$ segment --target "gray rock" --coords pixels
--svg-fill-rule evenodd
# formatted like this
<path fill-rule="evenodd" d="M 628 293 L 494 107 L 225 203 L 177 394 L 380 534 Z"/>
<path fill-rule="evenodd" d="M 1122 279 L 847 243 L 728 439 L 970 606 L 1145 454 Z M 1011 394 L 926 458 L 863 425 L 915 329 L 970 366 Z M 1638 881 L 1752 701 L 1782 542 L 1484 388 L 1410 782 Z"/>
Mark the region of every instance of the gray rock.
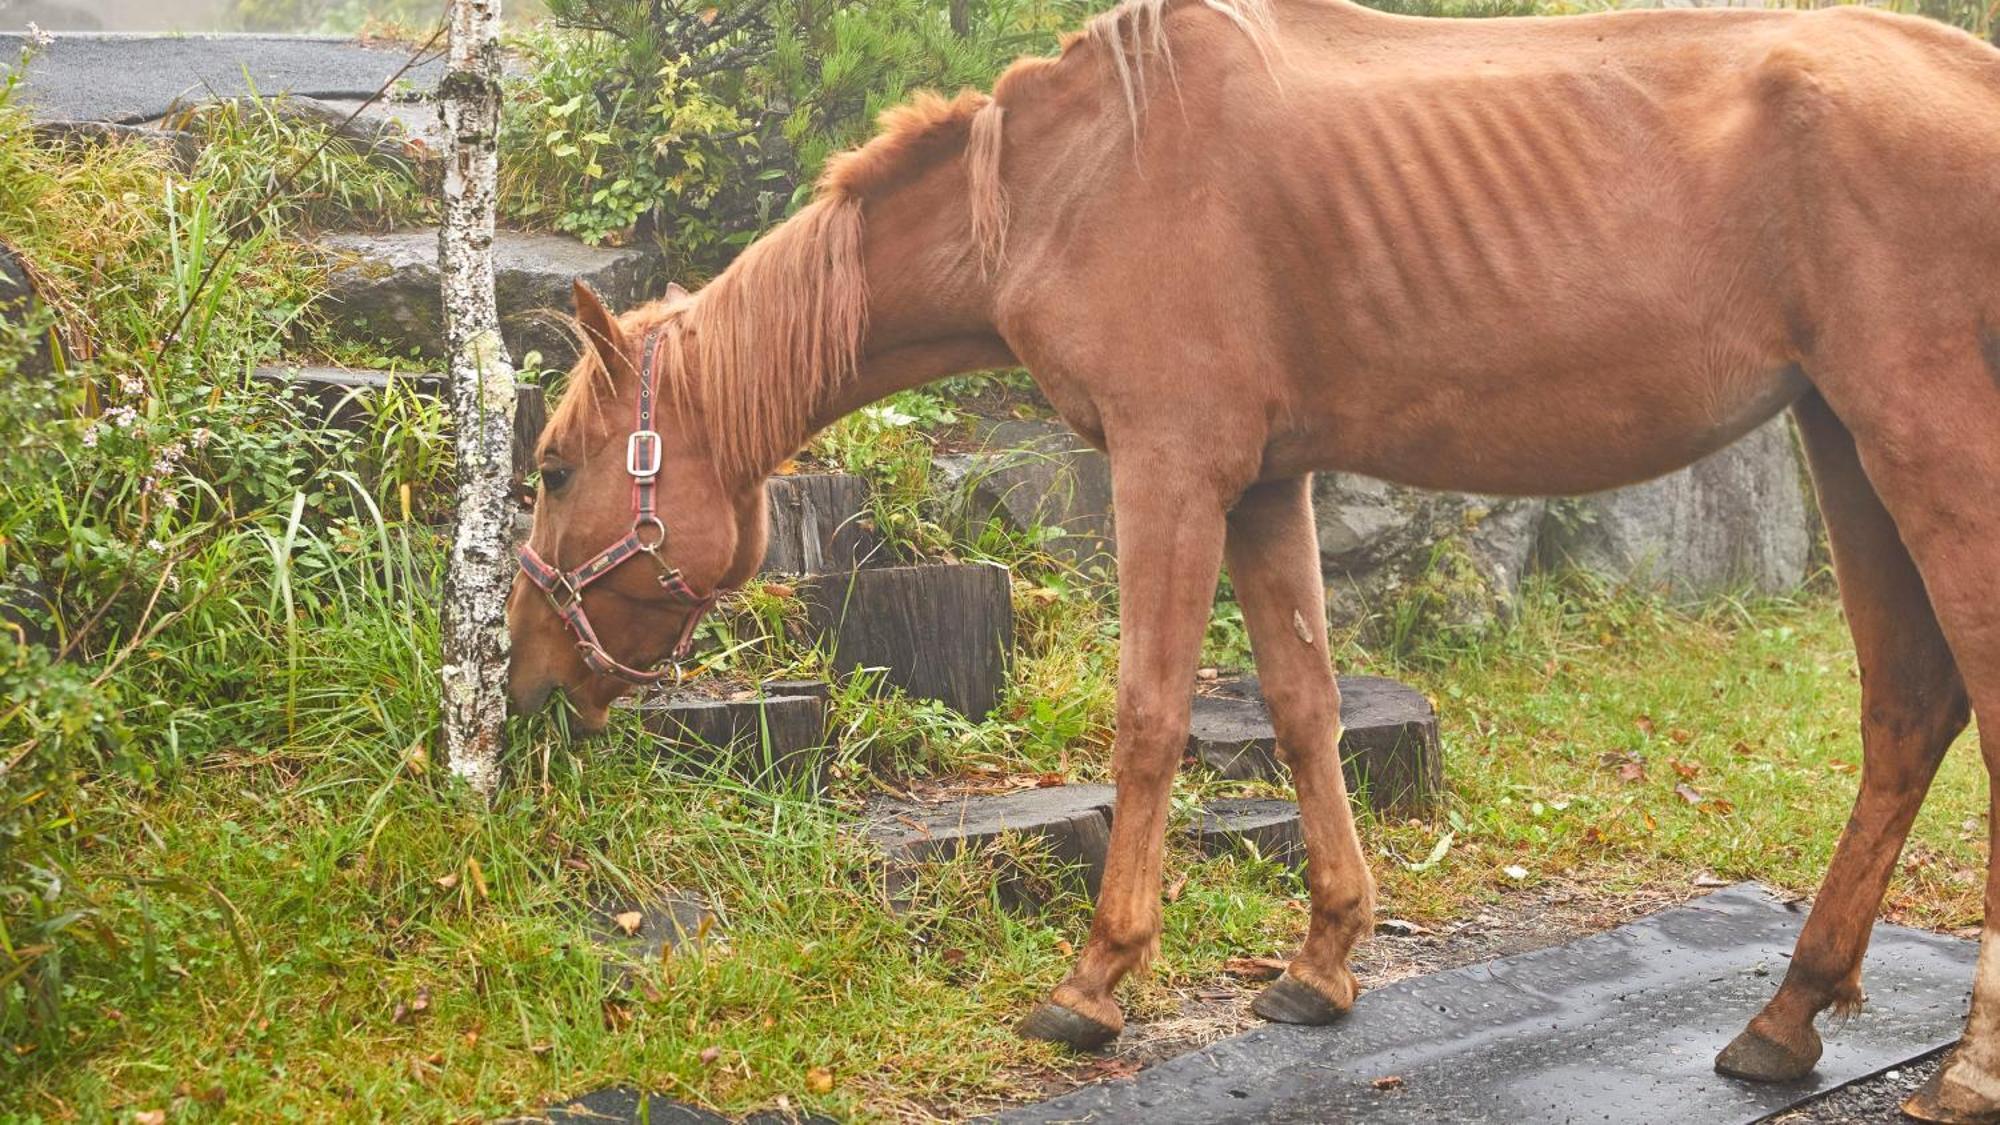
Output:
<path fill-rule="evenodd" d="M 496 289 L 504 337 L 517 364 L 528 350 L 540 351 L 544 366 L 566 366 L 575 356 L 575 338 L 566 322 L 572 304 L 571 281 L 581 277 L 614 309 L 625 309 L 650 295 L 662 258 L 654 247 L 593 247 L 557 234 L 501 231 L 494 240 Z M 352 233 L 330 235 L 319 241 L 331 262 L 329 313 L 336 331 L 347 338 L 387 342 L 394 349 L 442 359 L 446 352 L 437 267 L 438 237 L 434 228 L 384 234 Z"/>
<path fill-rule="evenodd" d="M 879 552 L 883 544 L 872 522 L 869 487 L 865 479 L 851 474 L 812 473 L 772 477 L 766 483 L 769 537 L 761 571 L 768 574 L 809 575 L 844 573 L 854 570 Z"/>
<path fill-rule="evenodd" d="M 1330 619 L 1342 629 L 1382 621 L 1419 598 L 1424 615 L 1450 625 L 1478 625 L 1507 613 L 1531 560 L 1547 503 L 1541 499 L 1493 497 L 1425 491 L 1349 474 L 1323 472 L 1314 478 L 1313 495 L 1322 569 L 1327 585 Z"/>
<path fill-rule="evenodd" d="M 965 852 L 990 848 L 1008 833 L 1035 840 L 1055 863 L 1079 868 L 1093 898 L 1100 885 L 1107 851 L 1115 788 L 1105 785 L 1068 785 L 991 795 L 975 795 L 933 806 L 886 799 L 869 804 L 869 837 L 891 862 L 892 872 L 916 863 L 951 859 Z M 1012 864 L 1002 869 L 998 888 L 1003 903 L 1012 908 L 1033 909 L 1050 898 L 1050 888 L 1041 884 L 1034 873 Z M 908 880 L 891 878 L 892 893 Z"/>
<path fill-rule="evenodd" d="M 1577 566 L 1614 584 L 1661 590 L 1686 599 L 1747 590 L 1773 594 L 1795 589 L 1804 581 L 1814 539 L 1802 463 L 1788 415 L 1776 418 L 1728 448 L 1688 468 L 1647 483 L 1554 504 L 1550 518 L 1544 522 L 1539 553 L 1544 566 Z"/>
<path fill-rule="evenodd" d="M 584 926 L 591 941 L 605 957 L 603 972 L 616 990 L 626 990 L 644 967 L 657 965 L 670 954 L 684 948 L 699 949 L 718 931 L 719 919 L 705 897 L 690 892 L 666 891 L 641 900 L 607 899 L 595 903 L 589 910 Z M 629 932 L 618 920 L 629 914 L 638 914 L 637 927 Z"/>
<path fill-rule="evenodd" d="M 1378 811 L 1419 811 L 1434 808 L 1443 798 L 1445 785 L 1437 716 L 1428 699 L 1411 687 L 1380 676 L 1340 676 L 1342 733 L 1340 744 L 1343 773 L 1350 792 Z M 1277 744 L 1270 713 L 1254 677 L 1220 682 L 1214 694 L 1197 696 L 1193 701 L 1188 754 L 1228 779 L 1284 781 L 1289 777 L 1277 755 Z"/>
<path fill-rule="evenodd" d="M 266 97 L 287 94 L 323 99 L 360 99 L 375 94 L 414 53 L 414 48 L 365 46 L 351 39 L 321 36 L 88 34 L 59 34 L 28 69 L 18 95 L 36 120 L 139 124 L 159 119 L 181 105 L 257 93 Z M 433 90 L 443 70 L 439 51 L 412 68 L 397 85 L 401 92 Z M 26 40 L 19 33 L 0 34 L 0 59 L 17 58 Z"/>
<path fill-rule="evenodd" d="M 185 172 L 193 167 L 200 153 L 200 140 L 195 134 L 172 127 L 152 125 L 128 125 L 91 121 L 46 121 L 34 125 L 36 137 L 46 145 L 65 145 L 77 150 L 117 144 L 143 144 L 157 148 L 169 158 L 176 169 Z"/>
<path fill-rule="evenodd" d="M 435 103 L 427 100 L 357 97 L 322 99 L 300 94 L 280 94 L 259 99 L 247 96 L 198 101 L 140 126 L 99 126 L 105 128 L 134 128 L 164 136 L 180 136 L 196 141 L 191 129 L 201 109 L 232 102 L 245 115 L 269 111 L 283 118 L 325 128 L 354 152 L 401 167 L 417 168 L 443 159 L 449 146 Z"/>
<path fill-rule="evenodd" d="M 1206 805 L 1198 822 L 1189 828 L 1188 834 L 1205 855 L 1218 856 L 1242 850 L 1291 867 L 1302 867 L 1306 861 L 1304 833 L 1297 805 L 1292 801 L 1270 798 L 1225 798 L 1211 801 Z"/>
<path fill-rule="evenodd" d="M 1060 423 L 1010 420 L 979 427 L 978 451 L 937 456 L 933 462 L 934 478 L 946 518 L 972 534 L 988 519 L 996 518 L 1013 532 L 1045 528 L 1060 532 L 1045 545 L 1052 556 L 1073 567 L 1114 566 L 1115 537 L 1109 460 Z"/>

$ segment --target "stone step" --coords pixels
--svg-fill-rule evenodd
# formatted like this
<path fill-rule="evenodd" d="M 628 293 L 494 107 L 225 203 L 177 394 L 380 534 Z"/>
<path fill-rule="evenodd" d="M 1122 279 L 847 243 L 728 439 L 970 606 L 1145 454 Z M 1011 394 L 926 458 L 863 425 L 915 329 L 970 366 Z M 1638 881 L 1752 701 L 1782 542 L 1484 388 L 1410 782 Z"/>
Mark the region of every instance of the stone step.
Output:
<path fill-rule="evenodd" d="M 1413 688 L 1379 676 L 1340 676 L 1342 737 L 1340 742 L 1343 770 L 1350 791 L 1381 812 L 1425 812 L 1436 808 L 1444 795 L 1443 763 L 1436 713 L 1427 698 Z M 1270 714 L 1254 677 L 1222 681 L 1212 693 L 1195 697 L 1187 753 L 1226 778 L 1283 781 L 1289 776 L 1278 758 Z"/>
<path fill-rule="evenodd" d="M 600 899 L 589 908 L 585 918 L 585 930 L 590 940 L 604 955 L 603 973 L 614 988 L 623 992 L 644 967 L 658 964 L 679 949 L 699 949 L 718 932 L 720 920 L 705 897 L 692 892 L 666 891 L 641 899 L 619 897 Z"/>
<path fill-rule="evenodd" d="M 944 519 L 970 537 L 989 519 L 996 519 L 1010 531 L 1021 532 L 1043 527 L 1061 532 L 1045 545 L 1050 554 L 1071 566 L 1111 566 L 1116 555 L 1109 460 L 1059 422 L 1007 420 L 975 426 L 977 450 L 940 455 L 933 459 L 933 480 L 939 493 L 937 502 Z"/>
<path fill-rule="evenodd" d="M 835 473 L 806 473 L 771 477 L 766 483 L 769 535 L 761 573 L 805 576 L 848 573 L 883 555 L 883 542 L 872 520 L 871 491 L 866 480 L 856 475 Z"/>
<path fill-rule="evenodd" d="M 1235 852 L 1245 852 L 1295 868 L 1302 868 L 1306 861 L 1305 841 L 1298 806 L 1292 801 L 1273 798 L 1222 798 L 1207 802 L 1199 820 L 1187 829 L 1188 836 L 1205 855 L 1219 856 Z"/>
<path fill-rule="evenodd" d="M 1079 784 L 965 796 L 930 805 L 890 798 L 870 802 L 866 815 L 868 836 L 890 863 L 890 890 L 895 898 L 908 883 L 910 865 L 952 859 L 964 853 L 989 850 L 1009 834 L 1037 843 L 1056 863 L 1079 868 L 1089 892 L 1094 898 L 1101 883 L 1108 846 L 1114 791 L 1112 786 Z M 1005 907 L 1031 912 L 1045 903 L 1054 891 L 1035 873 L 1015 864 L 1003 863 L 996 888 Z"/>
<path fill-rule="evenodd" d="M 497 297 L 503 334 L 515 363 L 522 364 L 528 351 L 539 351 L 543 368 L 565 368 L 575 357 L 576 338 L 569 326 L 573 279 L 583 279 L 613 308 L 626 309 L 656 294 L 662 260 L 655 246 L 593 247 L 563 235 L 539 232 L 500 231 L 493 245 Z M 383 234 L 354 232 L 324 235 L 318 243 L 329 261 L 329 294 L 324 311 L 341 337 L 370 343 L 385 342 L 392 350 L 437 359 L 447 356 L 437 268 L 438 234 L 432 227 Z"/>
<path fill-rule="evenodd" d="M 817 682 L 787 681 L 765 684 L 757 697 L 737 700 L 695 698 L 670 694 L 646 696 L 633 705 L 642 713 L 642 723 L 658 745 L 680 751 L 726 754 L 730 772 L 751 783 L 803 788 L 814 794 L 824 792 L 836 747 L 828 734 L 828 686 Z"/>
<path fill-rule="evenodd" d="M 811 635 L 830 648 L 833 667 L 844 675 L 861 669 L 879 670 L 884 682 L 918 699 L 936 700 L 975 720 L 989 713 L 1004 691 L 1011 661 L 1013 629 L 1010 576 L 1005 568 L 980 564 L 931 564 L 869 569 L 809 578 L 797 584 Z"/>

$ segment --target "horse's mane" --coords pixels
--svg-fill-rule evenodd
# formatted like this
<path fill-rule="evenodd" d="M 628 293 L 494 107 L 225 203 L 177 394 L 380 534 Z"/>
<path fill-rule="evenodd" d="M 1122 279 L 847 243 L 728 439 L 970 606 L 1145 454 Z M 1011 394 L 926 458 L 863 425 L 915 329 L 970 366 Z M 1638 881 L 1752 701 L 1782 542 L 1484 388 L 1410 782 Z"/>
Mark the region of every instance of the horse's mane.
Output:
<path fill-rule="evenodd" d="M 719 466 L 731 472 L 763 472 L 803 443 L 811 416 L 855 375 L 868 319 L 862 216 L 864 203 L 910 183 L 945 159 L 964 158 L 968 176 L 970 237 L 985 269 L 998 268 L 1005 234 L 1008 207 L 1000 182 L 1002 100 L 1021 91 L 1056 60 L 1034 57 L 1017 62 L 997 81 L 993 97 L 970 90 L 948 99 L 927 91 L 883 114 L 875 138 L 828 161 L 811 203 L 751 246 L 691 300 L 647 303 L 620 316 L 621 326 L 635 342 L 648 330 L 667 332 L 660 367 L 663 385 L 683 408 L 703 411 Z M 1262 46 L 1269 27 L 1269 0 L 1129 0 L 1092 20 L 1086 32 L 1065 41 L 1063 55 L 1090 43 L 1108 51 L 1135 126 L 1146 99 L 1149 60 L 1172 67 L 1164 17 L 1170 5 L 1197 3 L 1227 16 Z M 550 426 L 568 426 L 596 395 L 567 393 Z M 573 379 L 572 392 L 596 385 L 601 368 L 587 352 Z"/>

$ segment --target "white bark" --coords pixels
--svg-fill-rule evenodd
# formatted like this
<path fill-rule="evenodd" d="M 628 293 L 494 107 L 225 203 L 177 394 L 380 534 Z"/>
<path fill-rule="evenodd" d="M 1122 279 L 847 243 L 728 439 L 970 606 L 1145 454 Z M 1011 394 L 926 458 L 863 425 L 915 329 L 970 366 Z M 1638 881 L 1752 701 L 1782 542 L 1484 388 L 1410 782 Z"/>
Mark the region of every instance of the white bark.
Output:
<path fill-rule="evenodd" d="M 456 524 L 445 593 L 442 664 L 445 747 L 451 770 L 485 796 L 496 788 L 505 735 L 508 646 L 504 604 L 515 567 L 510 553 L 512 436 L 515 405 L 514 372 L 499 334 L 492 259 L 500 104 L 499 0 L 452 0 L 447 72 L 440 88 L 440 113 L 453 145 L 446 166 L 440 246 L 442 297 L 450 360 L 451 405 L 456 437 Z"/>

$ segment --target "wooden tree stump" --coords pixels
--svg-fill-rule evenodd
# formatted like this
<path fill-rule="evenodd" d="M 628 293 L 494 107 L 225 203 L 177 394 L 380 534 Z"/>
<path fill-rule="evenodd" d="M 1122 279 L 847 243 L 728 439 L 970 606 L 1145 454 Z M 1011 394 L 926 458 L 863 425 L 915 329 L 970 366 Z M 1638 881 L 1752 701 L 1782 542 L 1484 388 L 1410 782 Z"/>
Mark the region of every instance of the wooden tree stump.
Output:
<path fill-rule="evenodd" d="M 815 575 L 851 572 L 881 550 L 881 540 L 872 523 L 869 486 L 863 478 L 849 474 L 812 474 L 773 477 L 765 483 L 770 533 L 761 572 L 772 574 Z"/>
<path fill-rule="evenodd" d="M 1270 798 L 1228 798 L 1209 801 L 1199 821 L 1188 829 L 1189 835 L 1206 855 L 1219 856 L 1234 851 L 1250 851 L 1258 856 L 1294 867 L 1302 867 L 1306 861 L 1305 842 L 1297 805 L 1292 801 Z"/>
<path fill-rule="evenodd" d="M 1444 793 L 1443 763 L 1435 710 L 1421 693 L 1395 681 L 1373 676 L 1341 676 L 1342 766 L 1349 790 L 1381 812 L 1422 812 L 1436 808 Z M 1219 684 L 1214 694 L 1195 697 L 1188 751 L 1198 760 L 1227 778 L 1285 780 L 1288 774 L 1277 757 L 1275 733 L 1256 680 L 1248 677 Z"/>
<path fill-rule="evenodd" d="M 760 698 L 737 700 L 650 697 L 638 703 L 644 726 L 663 747 L 685 752 L 724 754 L 730 772 L 752 783 L 804 788 L 815 794 L 824 791 L 834 750 L 828 736 L 825 685 L 818 685 L 818 693 L 794 692 L 794 686 L 772 684 Z"/>
<path fill-rule="evenodd" d="M 1006 568 L 974 564 L 939 564 L 862 570 L 810 579 L 798 585 L 812 634 L 831 646 L 833 667 L 845 674 L 860 669 L 880 669 L 885 682 L 916 698 L 940 701 L 972 719 L 985 716 L 999 699 L 1007 680 L 1013 636 L 1010 578 Z"/>
<path fill-rule="evenodd" d="M 360 430 L 366 423 L 365 400 L 385 393 L 392 379 L 413 385 L 421 395 L 436 398 L 447 392 L 445 375 L 437 373 L 387 373 L 378 371 L 315 365 L 269 365 L 255 368 L 252 377 L 311 402 L 325 424 L 347 430 Z M 523 475 L 534 469 L 534 448 L 548 415 L 543 388 L 535 382 L 522 382 L 516 385 L 512 455 L 514 474 Z"/>
<path fill-rule="evenodd" d="M 1115 789 L 1106 785 L 1069 785 L 989 795 L 974 795 L 932 806 L 896 800 L 873 801 L 868 809 L 869 836 L 891 864 L 890 893 L 897 896 L 910 882 L 909 865 L 952 859 L 966 852 L 991 849 L 1010 834 L 1034 841 L 1056 864 L 1078 868 L 1093 899 L 1098 892 L 1104 870 Z M 997 888 L 1003 906 L 1031 913 L 1047 902 L 1052 890 L 1034 873 L 1016 864 L 1002 863 Z"/>

